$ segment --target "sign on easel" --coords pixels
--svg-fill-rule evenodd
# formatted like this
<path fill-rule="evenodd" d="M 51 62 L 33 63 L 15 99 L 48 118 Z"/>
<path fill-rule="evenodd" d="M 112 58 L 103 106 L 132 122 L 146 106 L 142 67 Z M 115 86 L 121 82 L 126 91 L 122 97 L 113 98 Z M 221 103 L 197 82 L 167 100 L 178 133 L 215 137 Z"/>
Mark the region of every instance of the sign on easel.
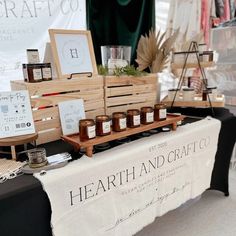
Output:
<path fill-rule="evenodd" d="M 0 92 L 0 138 L 14 137 L 17 136 L 31 134 L 35 133 L 35 129 L 30 102 L 28 91 L 13 91 L 9 92 Z"/>

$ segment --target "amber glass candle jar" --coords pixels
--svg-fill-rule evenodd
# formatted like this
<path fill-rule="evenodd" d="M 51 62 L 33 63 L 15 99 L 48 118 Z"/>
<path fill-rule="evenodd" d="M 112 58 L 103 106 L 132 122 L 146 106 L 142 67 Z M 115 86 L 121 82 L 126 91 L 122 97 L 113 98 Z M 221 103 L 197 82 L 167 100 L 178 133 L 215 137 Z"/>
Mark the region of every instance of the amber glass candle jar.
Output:
<path fill-rule="evenodd" d="M 129 109 L 131 110 L 127 110 L 127 125 L 129 128 L 133 128 L 141 126 L 140 125 L 140 111 L 137 109 Z"/>
<path fill-rule="evenodd" d="M 42 75 L 41 64 L 27 64 L 28 81 L 28 82 L 32 83 L 41 82 L 42 80 Z"/>
<path fill-rule="evenodd" d="M 51 63 L 43 63 L 41 67 L 42 69 L 42 77 L 43 81 L 47 81 L 52 80 L 52 74 Z"/>
<path fill-rule="evenodd" d="M 112 115 L 112 123 L 113 131 L 119 132 L 122 131 L 126 130 L 127 125 L 126 114 L 123 112 L 114 112 Z"/>
<path fill-rule="evenodd" d="M 159 121 L 166 120 L 166 113 L 167 115 L 166 109 L 166 105 L 163 103 L 157 103 L 159 104 L 155 104 L 154 109 L 154 119 L 155 121 Z"/>
<path fill-rule="evenodd" d="M 141 110 L 141 123 L 147 125 L 145 124 L 149 124 L 153 123 L 154 119 L 154 111 L 152 107 L 142 107 Z"/>
<path fill-rule="evenodd" d="M 111 120 L 109 116 L 105 115 L 98 115 L 100 116 L 96 116 L 96 135 L 98 136 L 102 136 L 109 135 L 111 132 L 111 122 L 110 122 Z"/>
<path fill-rule="evenodd" d="M 82 141 L 86 141 L 90 139 L 92 139 L 96 137 L 95 127 L 95 123 L 93 119 L 83 119 L 79 121 L 79 132 L 80 140 Z"/>

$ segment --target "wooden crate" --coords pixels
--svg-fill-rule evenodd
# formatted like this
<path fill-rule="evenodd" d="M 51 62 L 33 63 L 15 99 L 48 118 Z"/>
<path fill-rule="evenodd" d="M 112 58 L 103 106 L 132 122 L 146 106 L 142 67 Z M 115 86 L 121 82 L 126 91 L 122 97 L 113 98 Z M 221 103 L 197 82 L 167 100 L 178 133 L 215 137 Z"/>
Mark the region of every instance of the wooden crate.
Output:
<path fill-rule="evenodd" d="M 118 77 L 114 76 L 105 76 L 104 80 L 105 88 L 105 110 L 107 115 L 111 115 L 113 112 L 120 111 L 125 111 L 129 109 L 139 109 L 144 106 L 152 106 L 156 103 L 157 93 L 157 74 L 149 74 L 145 76 L 136 77 L 132 76 L 122 76 Z"/>
<path fill-rule="evenodd" d="M 70 80 L 56 80 L 44 82 L 36 83 L 26 83 L 22 81 L 12 81 L 11 86 L 12 90 L 28 90 L 30 95 L 33 114 L 36 130 L 38 132 L 39 136 L 37 140 L 37 144 L 47 143 L 53 141 L 60 139 L 62 133 L 59 115 L 58 103 L 64 101 L 82 98 L 84 101 L 86 116 L 86 118 L 93 118 L 97 115 L 103 114 L 105 113 L 104 104 L 104 81 L 102 76 L 95 76 L 91 78 L 84 77 L 80 78 L 74 78 Z"/>

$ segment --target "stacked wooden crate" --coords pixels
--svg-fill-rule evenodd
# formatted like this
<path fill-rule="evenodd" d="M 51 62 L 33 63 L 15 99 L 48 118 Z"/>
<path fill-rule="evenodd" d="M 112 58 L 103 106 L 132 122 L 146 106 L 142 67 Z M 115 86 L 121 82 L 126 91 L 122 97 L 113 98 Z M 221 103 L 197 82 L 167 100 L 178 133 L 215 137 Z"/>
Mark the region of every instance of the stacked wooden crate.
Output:
<path fill-rule="evenodd" d="M 152 106 L 156 103 L 157 97 L 157 74 L 148 74 L 145 76 L 136 77 L 132 76 L 104 76 L 105 94 L 105 110 L 107 115 L 111 115 L 113 112 L 122 111 L 126 111 L 129 109 L 139 109 L 144 106 Z"/>
<path fill-rule="evenodd" d="M 84 100 L 85 110 L 86 114 L 86 118 L 93 118 L 97 115 L 103 114 L 105 113 L 104 106 L 104 85 L 102 76 L 94 76 L 91 78 L 84 77 L 80 78 L 74 78 L 71 80 L 56 80 L 44 82 L 36 83 L 28 83 L 21 81 L 12 81 L 11 86 L 12 90 L 28 90 L 30 95 L 31 103 L 36 130 L 39 135 L 37 140 L 37 144 L 45 143 L 60 139 L 62 133 L 59 115 L 58 103 L 64 101 L 78 99 L 80 98 Z"/>

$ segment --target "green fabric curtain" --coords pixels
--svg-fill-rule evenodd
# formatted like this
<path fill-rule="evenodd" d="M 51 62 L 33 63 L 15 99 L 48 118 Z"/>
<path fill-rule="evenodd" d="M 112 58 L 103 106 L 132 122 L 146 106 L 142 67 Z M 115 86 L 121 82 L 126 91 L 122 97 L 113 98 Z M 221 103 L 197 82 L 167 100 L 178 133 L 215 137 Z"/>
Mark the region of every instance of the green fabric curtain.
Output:
<path fill-rule="evenodd" d="M 155 28 L 155 0 L 86 0 L 87 18 L 87 28 L 91 31 L 97 64 L 101 64 L 101 57 L 100 46 L 105 45 L 127 45 L 132 46 L 131 64 L 134 64 L 136 57 L 136 50 L 139 39 L 141 35 L 145 35 L 151 28 Z"/>

